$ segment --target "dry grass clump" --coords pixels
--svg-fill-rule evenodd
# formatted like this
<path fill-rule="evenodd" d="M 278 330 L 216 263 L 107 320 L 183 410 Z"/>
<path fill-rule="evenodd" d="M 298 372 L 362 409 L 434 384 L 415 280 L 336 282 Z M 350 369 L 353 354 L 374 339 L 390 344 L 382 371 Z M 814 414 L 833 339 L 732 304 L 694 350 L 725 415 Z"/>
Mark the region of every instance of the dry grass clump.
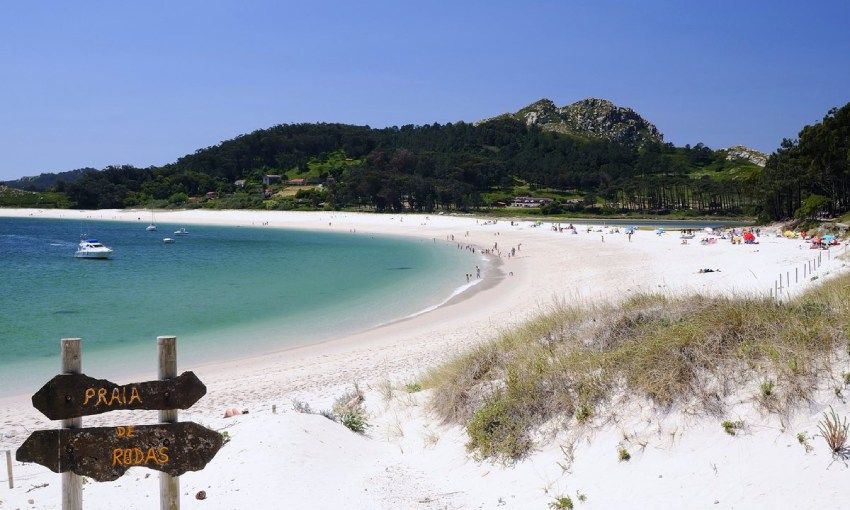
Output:
<path fill-rule="evenodd" d="M 687 297 L 673 298 L 657 295 L 640 295 L 615 306 L 578 307 L 559 304 L 550 311 L 430 372 L 422 384 L 434 389 L 430 406 L 446 422 L 466 424 L 470 439 L 468 448 L 482 456 L 505 460 L 519 459 L 532 448 L 531 432 L 546 421 L 559 416 L 574 416 L 579 423 L 587 420 L 616 393 L 645 397 L 664 408 L 680 404 L 698 404 L 708 414 L 721 415 L 725 397 L 756 381 L 763 381 L 760 400 L 768 411 L 781 412 L 810 397 L 821 377 L 830 373 L 839 351 L 850 348 L 850 277 L 840 277 L 785 304 L 762 298 Z"/>
<path fill-rule="evenodd" d="M 824 419 L 818 423 L 818 428 L 829 447 L 832 452 L 837 455 L 846 455 L 846 445 L 848 437 L 848 424 L 846 416 L 842 421 L 834 410 L 830 407 L 830 414 L 824 413 Z"/>

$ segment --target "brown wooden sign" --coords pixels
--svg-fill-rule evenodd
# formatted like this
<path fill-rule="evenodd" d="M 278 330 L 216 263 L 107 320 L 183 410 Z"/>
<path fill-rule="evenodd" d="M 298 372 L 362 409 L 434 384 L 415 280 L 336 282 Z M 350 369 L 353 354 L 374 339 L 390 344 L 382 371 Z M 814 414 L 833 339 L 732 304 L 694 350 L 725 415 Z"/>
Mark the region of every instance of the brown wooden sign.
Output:
<path fill-rule="evenodd" d="M 147 410 L 188 409 L 206 393 L 206 387 L 193 372 L 188 371 L 175 378 L 120 385 L 103 379 L 97 379 L 81 374 L 67 374 L 57 375 L 42 387 L 32 398 L 33 406 L 51 420 L 66 419 L 98 414 L 118 410 Z"/>
<path fill-rule="evenodd" d="M 17 451 L 16 460 L 23 462 L 36 462 L 58 473 L 69 471 L 99 481 L 111 481 L 119 478 L 131 467 L 139 466 L 161 471 L 176 477 L 188 471 L 202 470 L 223 445 L 222 434 L 192 422 L 170 424 L 43 430 L 33 432 Z"/>

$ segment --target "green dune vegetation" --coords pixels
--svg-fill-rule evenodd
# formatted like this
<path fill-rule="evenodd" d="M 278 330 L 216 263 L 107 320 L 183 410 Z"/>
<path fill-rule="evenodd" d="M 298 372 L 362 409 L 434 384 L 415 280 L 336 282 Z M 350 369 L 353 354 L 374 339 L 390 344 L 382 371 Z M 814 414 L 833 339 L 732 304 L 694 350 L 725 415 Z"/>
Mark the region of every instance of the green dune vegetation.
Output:
<path fill-rule="evenodd" d="M 725 419 L 728 397 L 750 391 L 756 404 L 769 413 L 788 413 L 811 398 L 816 389 L 833 387 L 838 395 L 850 381 L 848 358 L 850 351 L 850 275 L 843 275 L 784 303 L 761 297 L 728 297 L 637 295 L 618 305 L 581 306 L 561 305 L 431 371 L 421 383 L 432 391 L 430 406 L 444 422 L 465 426 L 469 436 L 468 449 L 483 458 L 508 462 L 524 457 L 534 447 L 533 435 L 542 425 L 554 422 L 559 430 L 578 427 L 597 418 L 604 422 L 624 399 L 641 398 L 664 410 L 686 405 L 729 423 L 727 432 L 734 435 L 737 423 Z"/>

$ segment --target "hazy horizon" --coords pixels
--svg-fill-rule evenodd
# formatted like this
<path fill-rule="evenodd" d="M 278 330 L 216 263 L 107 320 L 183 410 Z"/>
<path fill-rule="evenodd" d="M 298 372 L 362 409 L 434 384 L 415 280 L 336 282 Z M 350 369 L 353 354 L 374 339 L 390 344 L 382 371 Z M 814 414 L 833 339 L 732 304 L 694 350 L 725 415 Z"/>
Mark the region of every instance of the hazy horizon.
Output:
<path fill-rule="evenodd" d="M 740 144 L 771 153 L 784 137 L 795 137 L 801 127 L 821 119 L 828 109 L 849 100 L 850 8 L 838 1 L 815 2 L 802 9 L 790 2 L 720 2 L 680 7 L 671 1 L 534 3 L 517 6 L 507 2 L 433 3 L 414 7 L 378 2 L 309 5 L 263 2 L 247 5 L 216 2 L 102 4 L 84 9 L 72 4 L 7 6 L 6 13 L 15 20 L 0 36 L 0 53 L 6 63 L 0 88 L 7 105 L 0 126 L 0 180 L 109 164 L 160 165 L 237 135 L 283 123 L 336 122 L 382 127 L 395 125 L 475 121 L 518 109 L 545 96 L 560 106 L 588 97 L 602 97 L 637 111 L 676 145 L 703 143 L 715 149 Z"/>

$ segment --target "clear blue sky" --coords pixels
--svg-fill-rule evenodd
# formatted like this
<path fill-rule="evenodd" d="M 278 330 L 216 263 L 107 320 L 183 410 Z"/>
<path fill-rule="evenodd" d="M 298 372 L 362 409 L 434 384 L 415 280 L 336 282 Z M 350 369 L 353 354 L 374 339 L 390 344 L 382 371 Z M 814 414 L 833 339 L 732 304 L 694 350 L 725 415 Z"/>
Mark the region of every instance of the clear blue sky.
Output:
<path fill-rule="evenodd" d="M 0 43 L 0 179 L 91 166 L 126 163 L 144 166 L 163 163 L 236 135 L 280 123 L 332 121 L 380 126 L 478 119 L 517 109 L 544 96 L 560 105 L 591 96 L 607 98 L 638 111 L 676 144 L 703 142 L 715 148 L 741 143 L 769 152 L 804 125 L 820 119 L 828 108 L 850 102 L 850 4 L 846 0 L 801 2 L 773 1 L 612 1 L 560 2 L 474 1 L 465 2 L 347 1 L 337 3 L 208 1 L 89 2 L 16 2 L 3 5 Z"/>

